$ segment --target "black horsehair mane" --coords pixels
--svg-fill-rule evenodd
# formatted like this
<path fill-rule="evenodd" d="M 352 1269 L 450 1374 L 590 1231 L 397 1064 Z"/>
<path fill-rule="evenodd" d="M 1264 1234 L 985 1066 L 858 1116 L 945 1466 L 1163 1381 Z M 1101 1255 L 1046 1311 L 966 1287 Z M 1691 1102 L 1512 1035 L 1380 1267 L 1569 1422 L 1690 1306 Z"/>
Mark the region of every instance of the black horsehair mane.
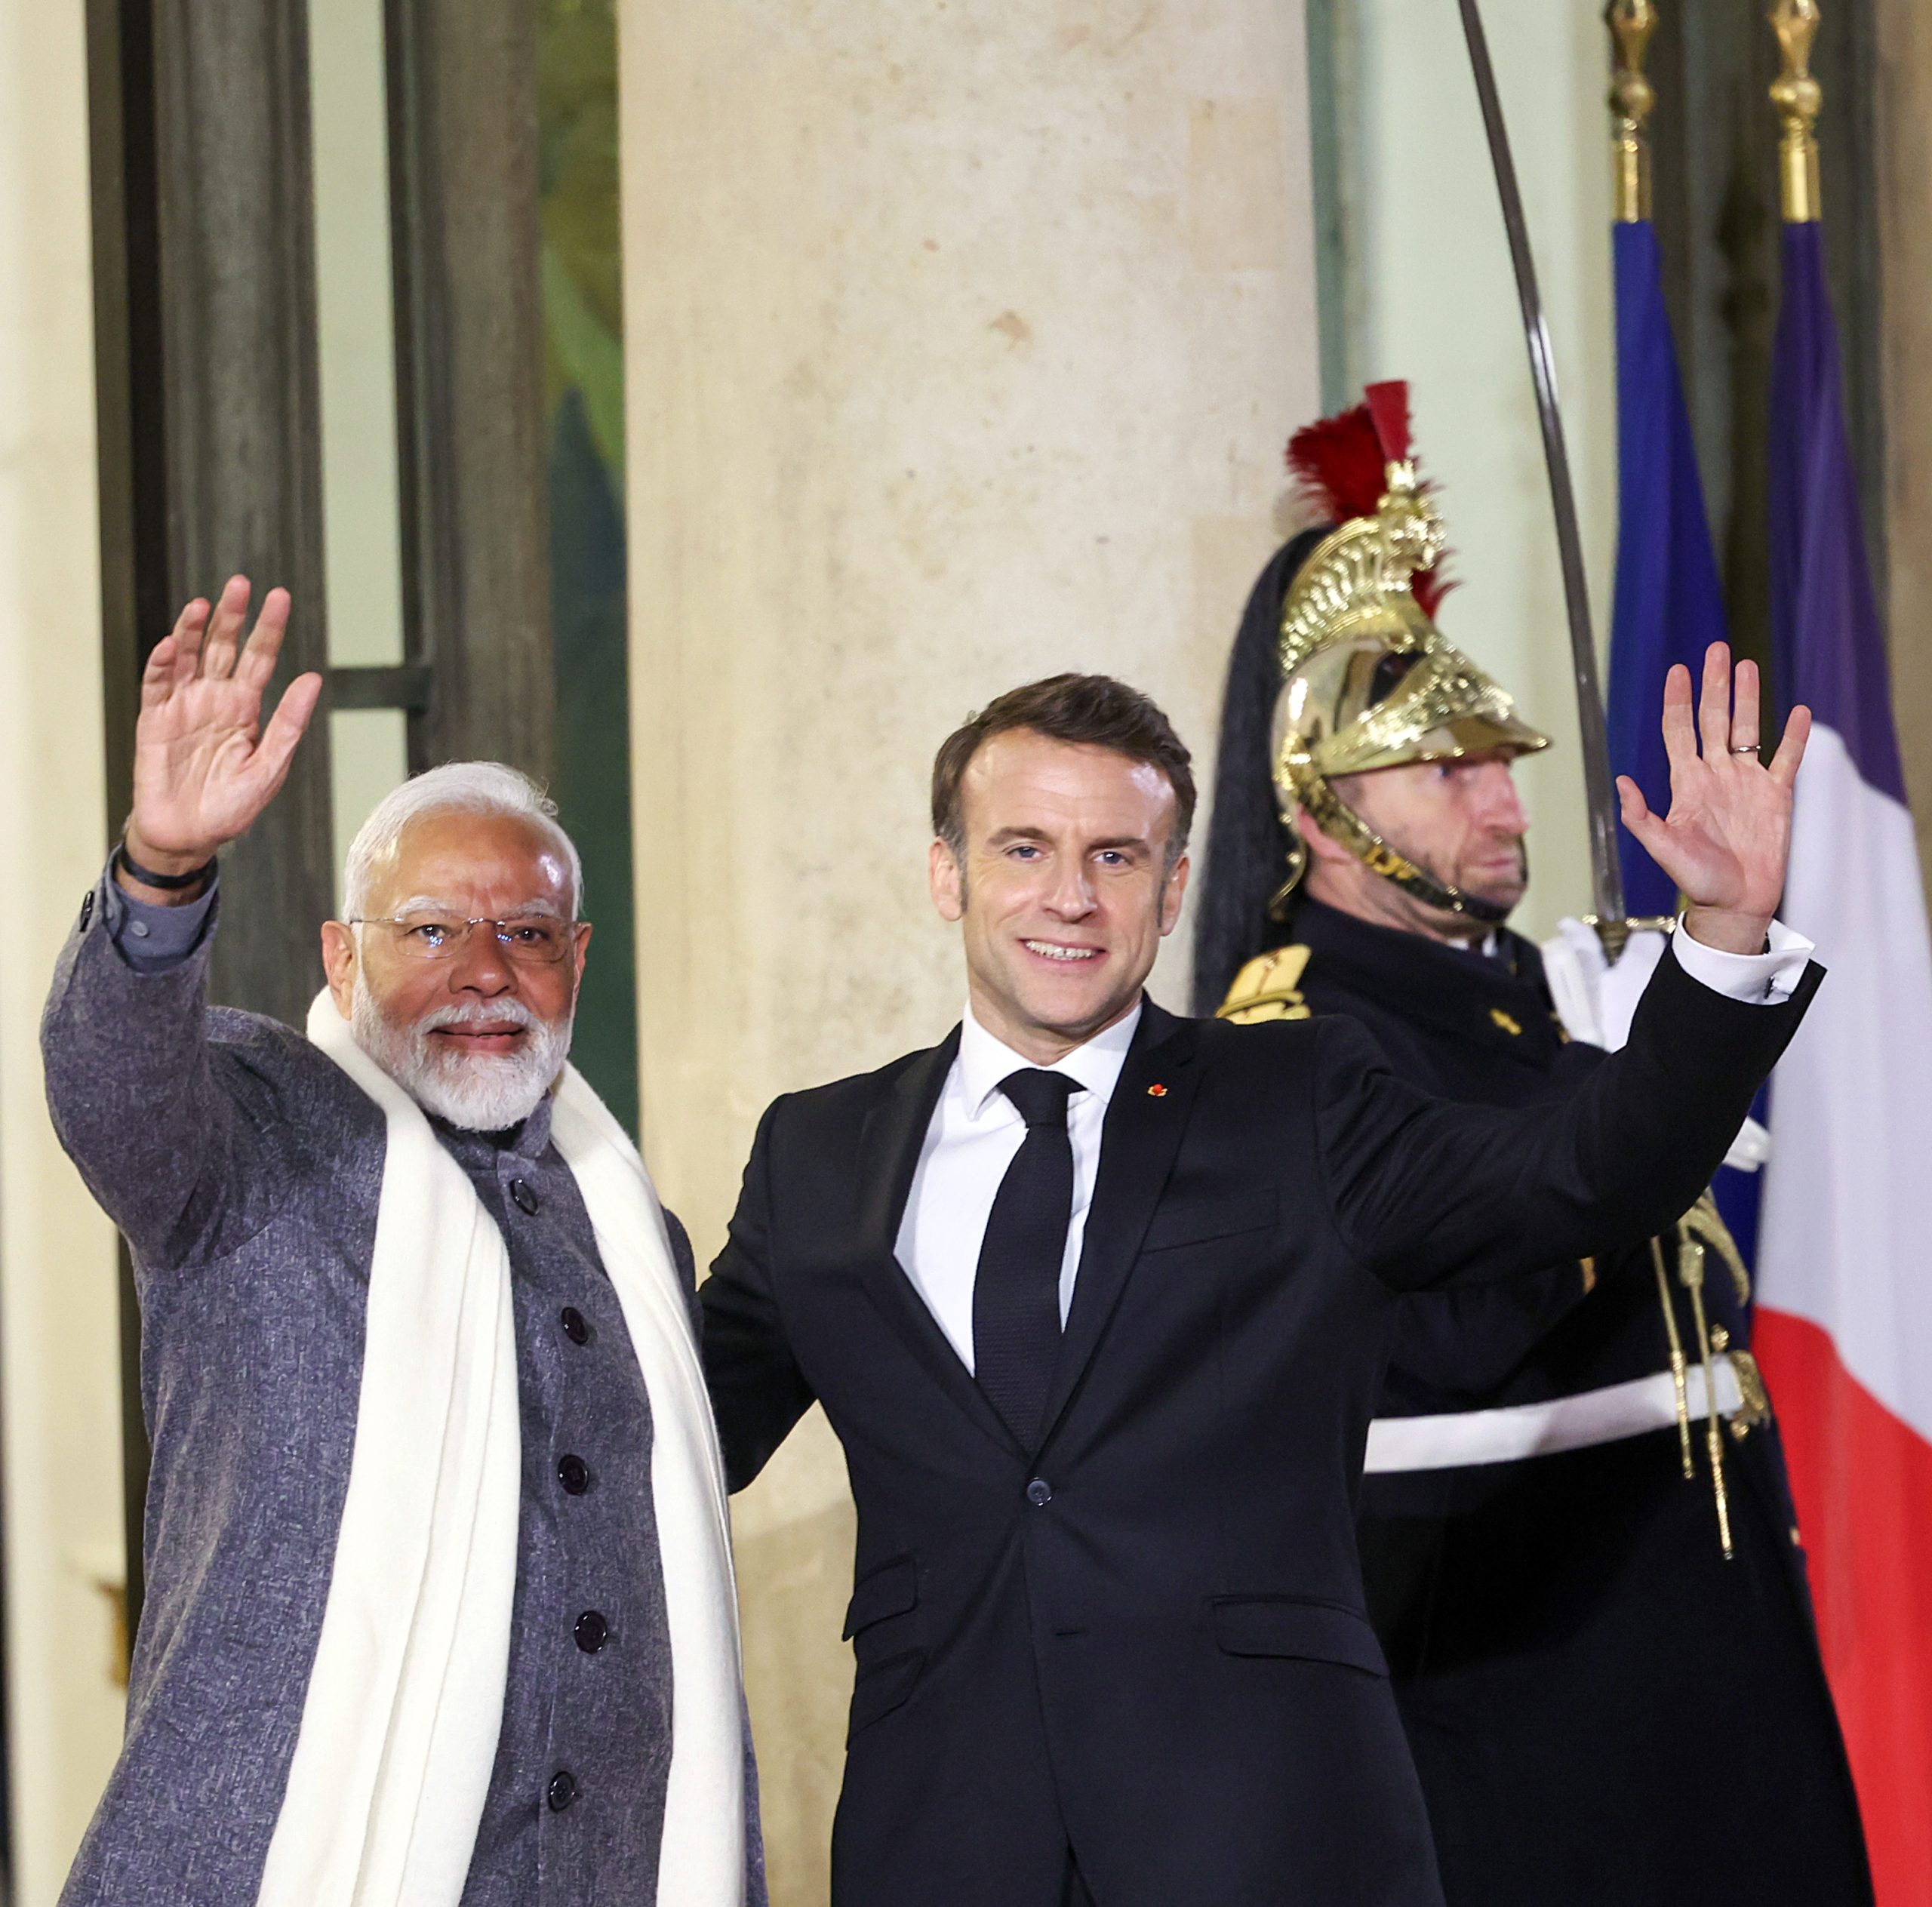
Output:
<path fill-rule="evenodd" d="M 1193 1011 L 1211 1016 L 1220 1004 L 1233 978 L 1247 961 L 1285 940 L 1285 930 L 1268 916 L 1268 903 L 1285 878 L 1287 843 L 1272 788 L 1270 742 L 1274 709 L 1281 681 L 1277 654 L 1281 606 L 1292 577 L 1332 525 L 1304 530 L 1278 552 L 1264 568 L 1251 591 L 1232 648 L 1223 700 L 1209 823 L 1195 918 Z"/>

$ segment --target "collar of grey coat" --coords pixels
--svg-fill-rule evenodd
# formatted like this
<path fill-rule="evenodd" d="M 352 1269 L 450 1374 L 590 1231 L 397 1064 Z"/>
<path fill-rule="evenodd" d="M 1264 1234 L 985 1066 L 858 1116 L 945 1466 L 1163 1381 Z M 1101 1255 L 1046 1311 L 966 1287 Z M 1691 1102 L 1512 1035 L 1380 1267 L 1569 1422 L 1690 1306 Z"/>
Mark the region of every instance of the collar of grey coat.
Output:
<path fill-rule="evenodd" d="M 506 1154 L 534 1164 L 549 1146 L 554 1094 L 547 1090 L 531 1113 L 517 1125 L 499 1130 L 485 1131 L 454 1126 L 435 1115 L 426 1115 L 440 1142 L 460 1160 L 488 1161 L 493 1155 Z"/>
<path fill-rule="evenodd" d="M 1199 1069 L 1194 1065 L 1198 1023 L 1173 1016 L 1148 1000 L 1106 1116 L 1095 1187 L 1088 1216 L 1075 1291 L 1036 1450 L 1023 1449 L 961 1362 L 895 1256 L 895 1243 L 924 1140 L 959 1043 L 957 1027 L 939 1046 L 911 1057 L 890 1078 L 864 1122 L 858 1152 L 863 1272 L 884 1317 L 900 1333 L 941 1389 L 1008 1453 L 1030 1459 L 1049 1447 L 1124 1291 L 1184 1133 Z"/>

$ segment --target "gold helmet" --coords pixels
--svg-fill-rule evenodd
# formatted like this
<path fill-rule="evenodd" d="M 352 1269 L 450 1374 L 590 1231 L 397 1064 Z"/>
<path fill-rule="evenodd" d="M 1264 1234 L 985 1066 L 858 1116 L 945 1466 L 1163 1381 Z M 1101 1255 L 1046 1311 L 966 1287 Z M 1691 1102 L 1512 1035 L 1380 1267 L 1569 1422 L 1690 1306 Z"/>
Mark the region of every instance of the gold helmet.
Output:
<path fill-rule="evenodd" d="M 1307 859 L 1295 822 L 1300 810 L 1370 867 L 1429 905 L 1491 921 L 1506 912 L 1438 881 L 1383 840 L 1339 795 L 1334 781 L 1353 774 L 1498 750 L 1515 755 L 1543 749 L 1549 739 L 1520 720 L 1509 694 L 1443 637 L 1431 617 L 1444 586 L 1434 570 L 1446 546 L 1443 523 L 1410 457 L 1407 384 L 1392 382 L 1367 386 L 1364 405 L 1297 434 L 1288 457 L 1307 491 L 1340 522 L 1309 554 L 1294 576 L 1282 604 L 1277 653 L 1282 685 L 1275 703 L 1272 754 L 1275 794 L 1289 841 L 1289 877 L 1275 897 L 1277 909 L 1299 883 Z"/>

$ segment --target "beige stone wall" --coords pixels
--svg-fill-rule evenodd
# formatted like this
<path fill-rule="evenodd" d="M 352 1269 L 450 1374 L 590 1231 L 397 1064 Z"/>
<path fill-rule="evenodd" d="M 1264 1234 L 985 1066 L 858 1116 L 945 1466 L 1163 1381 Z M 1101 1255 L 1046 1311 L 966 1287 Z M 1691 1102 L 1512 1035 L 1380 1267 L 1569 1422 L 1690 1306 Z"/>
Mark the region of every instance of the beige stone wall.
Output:
<path fill-rule="evenodd" d="M 56 955 L 104 854 L 99 566 L 83 8 L 79 0 L 50 0 L 0 11 L 0 807 L 8 816 L 6 883 L 17 916 L 0 940 L 0 1446 L 5 1454 L 7 1684 L 14 1852 L 11 1897 L 18 1907 L 51 1907 L 119 1744 L 123 1706 L 114 1597 L 124 1583 L 118 1303 L 114 1234 L 59 1149 L 45 1110 L 36 1028 Z"/>
<path fill-rule="evenodd" d="M 924 897 L 924 782 L 937 741 L 969 710 L 1011 684 L 1064 668 L 1117 672 L 1155 694 L 1205 755 L 1227 646 L 1248 583 L 1284 528 L 1283 439 L 1318 408 L 1301 8 L 1270 0 L 968 0 L 916 5 L 635 0 L 622 21 L 633 682 L 644 1124 L 652 1166 L 706 1256 L 719 1244 L 756 1116 L 774 1093 L 875 1065 L 943 1034 L 963 997 L 957 953 Z M 837 1446 L 815 1420 L 737 1506 L 745 1636 L 777 1902 L 822 1902 L 851 1660 L 838 1635 L 851 1567 L 851 1514 Z M 1186 973 L 1171 943 L 1155 990 L 1181 1004 Z"/>

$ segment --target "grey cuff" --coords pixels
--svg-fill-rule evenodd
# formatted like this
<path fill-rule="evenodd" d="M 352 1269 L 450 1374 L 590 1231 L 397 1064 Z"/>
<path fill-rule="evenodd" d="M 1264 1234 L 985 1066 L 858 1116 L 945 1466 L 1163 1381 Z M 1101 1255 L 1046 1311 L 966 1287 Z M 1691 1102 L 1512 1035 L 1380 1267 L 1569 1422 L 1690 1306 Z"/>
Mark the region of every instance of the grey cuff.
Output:
<path fill-rule="evenodd" d="M 110 940 L 126 964 L 138 974 L 162 973 L 182 965 L 198 949 L 209 929 L 220 884 L 218 870 L 202 894 L 192 902 L 179 906 L 149 903 L 131 895 L 115 881 L 111 864 L 104 884 L 104 914 Z"/>

